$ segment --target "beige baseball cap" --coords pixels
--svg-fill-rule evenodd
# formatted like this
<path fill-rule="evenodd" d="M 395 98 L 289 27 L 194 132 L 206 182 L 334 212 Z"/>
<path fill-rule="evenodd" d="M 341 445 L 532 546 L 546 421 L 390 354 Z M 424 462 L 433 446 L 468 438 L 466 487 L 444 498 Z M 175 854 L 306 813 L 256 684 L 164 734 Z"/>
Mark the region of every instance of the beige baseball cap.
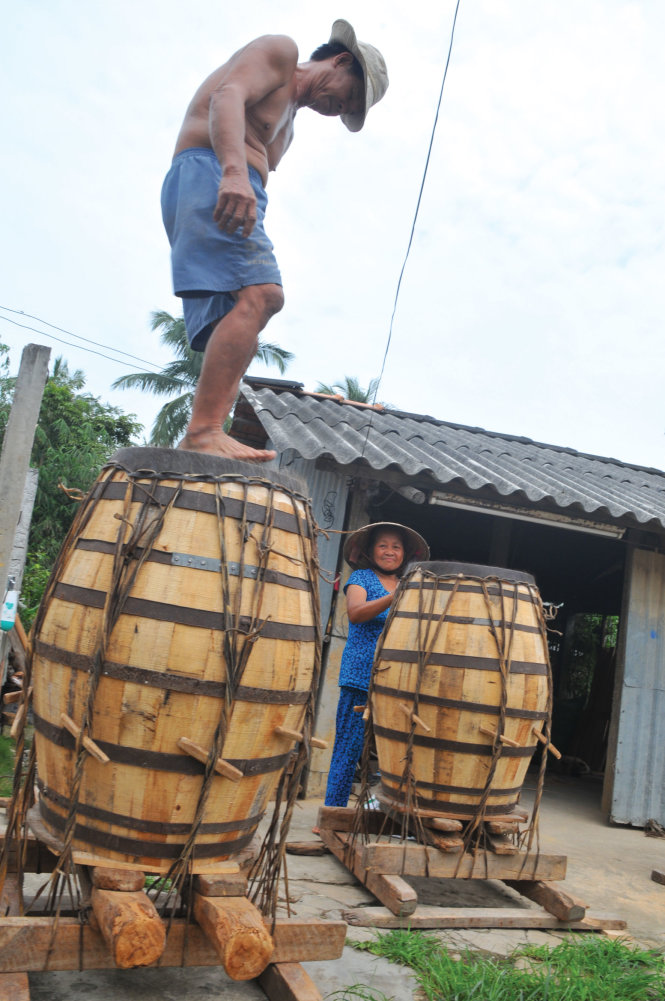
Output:
<path fill-rule="evenodd" d="M 382 55 L 374 46 L 357 40 L 353 27 L 345 19 L 338 19 L 333 24 L 329 43 L 339 42 L 356 57 L 363 69 L 365 82 L 365 107 L 363 112 L 341 115 L 341 120 L 350 131 L 357 132 L 362 129 L 368 110 L 384 96 L 389 83 L 385 61 Z"/>

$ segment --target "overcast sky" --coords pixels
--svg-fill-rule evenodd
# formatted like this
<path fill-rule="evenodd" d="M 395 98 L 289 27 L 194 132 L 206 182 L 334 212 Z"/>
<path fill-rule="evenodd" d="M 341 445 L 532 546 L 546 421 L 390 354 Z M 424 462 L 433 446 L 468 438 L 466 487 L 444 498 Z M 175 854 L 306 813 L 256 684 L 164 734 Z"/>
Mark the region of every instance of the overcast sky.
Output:
<path fill-rule="evenodd" d="M 89 391 L 150 424 L 161 403 L 152 397 L 110 390 L 112 380 L 144 362 L 110 353 L 109 346 L 159 366 L 171 358 L 148 328 L 151 310 L 181 311 L 171 292 L 168 246 L 159 211 L 159 193 L 186 105 L 203 77 L 249 39 L 273 31 L 295 37 L 303 59 L 328 36 L 333 19 L 346 16 L 359 34 L 384 52 L 392 85 L 358 135 L 306 109 L 297 116 L 295 142 L 269 183 L 267 224 L 284 278 L 286 305 L 264 334 L 296 354 L 286 374 L 307 387 L 356 375 L 365 386 L 380 371 L 397 284 L 416 207 L 452 26 L 455 1 L 364 0 L 346 9 L 325 0 L 256 0 L 250 5 L 213 0 L 23 0 L 3 10 L 0 206 L 4 235 L 0 248 L 0 305 L 35 316 L 100 344 L 113 361 L 12 325 L 6 317 L 75 342 L 73 337 L 0 309 L 0 339 L 11 346 L 14 371 L 25 342 L 45 343 L 86 373 Z M 665 469 L 664 337 L 665 293 L 665 8 L 660 0 L 559 0 L 557 4 L 517 0 L 461 0 L 453 51 L 412 251 L 406 267 L 379 399 L 406 410 Z M 253 372 L 278 375 L 257 365 Z"/>

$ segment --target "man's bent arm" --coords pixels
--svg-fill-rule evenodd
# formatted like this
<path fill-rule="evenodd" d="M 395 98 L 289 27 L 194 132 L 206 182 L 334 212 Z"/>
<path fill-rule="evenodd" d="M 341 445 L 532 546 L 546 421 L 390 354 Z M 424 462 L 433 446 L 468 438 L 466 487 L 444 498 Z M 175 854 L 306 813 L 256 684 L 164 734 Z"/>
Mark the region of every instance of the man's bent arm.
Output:
<path fill-rule="evenodd" d="M 209 105 L 209 127 L 211 144 L 223 168 L 223 176 L 213 217 L 220 227 L 230 233 L 242 225 L 244 238 L 250 235 L 256 221 L 256 200 L 247 176 L 247 111 L 274 91 L 290 83 L 297 65 L 298 51 L 294 42 L 285 36 L 265 36 L 248 45 L 231 59 L 221 80 L 211 95 Z"/>

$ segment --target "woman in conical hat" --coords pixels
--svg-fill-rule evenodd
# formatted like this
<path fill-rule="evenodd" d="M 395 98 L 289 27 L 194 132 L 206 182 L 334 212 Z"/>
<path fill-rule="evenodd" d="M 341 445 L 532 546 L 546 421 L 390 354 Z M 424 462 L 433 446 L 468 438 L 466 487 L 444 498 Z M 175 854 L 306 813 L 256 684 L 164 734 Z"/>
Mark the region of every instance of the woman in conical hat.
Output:
<path fill-rule="evenodd" d="M 342 656 L 339 679 L 340 693 L 336 721 L 336 734 L 324 805 L 345 807 L 348 803 L 356 767 L 362 752 L 365 728 L 361 712 L 354 712 L 354 706 L 366 704 L 376 643 L 384 625 L 401 574 L 409 562 L 429 560 L 429 549 L 425 539 L 412 529 L 397 523 L 381 522 L 364 526 L 349 536 L 344 547 L 344 558 L 354 570 L 345 586 L 349 628 L 347 641 Z"/>

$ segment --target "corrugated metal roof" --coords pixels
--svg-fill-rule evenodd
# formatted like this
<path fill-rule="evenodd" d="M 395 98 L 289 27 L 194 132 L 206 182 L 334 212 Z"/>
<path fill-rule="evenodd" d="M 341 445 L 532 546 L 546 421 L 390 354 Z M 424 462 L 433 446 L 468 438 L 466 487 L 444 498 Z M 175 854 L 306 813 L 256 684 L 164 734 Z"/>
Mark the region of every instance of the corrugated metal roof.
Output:
<path fill-rule="evenodd" d="M 441 421 L 431 417 L 394 410 L 374 409 L 304 391 L 298 383 L 251 379 L 243 383 L 241 390 L 278 452 L 291 448 L 306 460 L 327 457 L 344 466 L 361 463 L 375 470 L 398 470 L 412 478 L 426 476 L 442 486 L 461 481 L 471 492 L 493 487 L 501 497 L 546 504 L 563 509 L 573 508 L 611 520 L 630 518 L 643 525 L 652 522 L 665 529 L 665 472 L 517 437 Z"/>

